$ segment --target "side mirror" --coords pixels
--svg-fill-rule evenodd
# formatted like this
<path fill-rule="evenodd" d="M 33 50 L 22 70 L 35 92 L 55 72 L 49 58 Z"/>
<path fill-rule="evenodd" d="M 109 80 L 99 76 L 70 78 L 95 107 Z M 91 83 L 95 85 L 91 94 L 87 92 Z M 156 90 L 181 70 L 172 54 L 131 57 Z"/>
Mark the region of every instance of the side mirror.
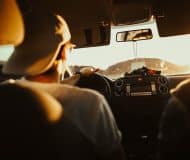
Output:
<path fill-rule="evenodd" d="M 135 30 L 120 32 L 118 32 L 116 36 L 116 40 L 119 42 L 134 41 L 145 40 L 152 39 L 153 36 L 152 33 L 151 29 L 141 29 L 139 30 Z"/>

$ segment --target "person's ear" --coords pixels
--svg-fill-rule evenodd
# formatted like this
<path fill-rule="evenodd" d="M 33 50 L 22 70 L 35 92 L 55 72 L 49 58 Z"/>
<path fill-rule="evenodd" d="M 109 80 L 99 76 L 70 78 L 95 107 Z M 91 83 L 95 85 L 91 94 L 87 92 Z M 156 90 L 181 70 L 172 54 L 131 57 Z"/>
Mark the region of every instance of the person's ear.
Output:
<path fill-rule="evenodd" d="M 57 60 L 56 61 L 56 69 L 57 73 L 61 75 L 61 73 L 62 75 L 65 69 L 65 65 L 64 67 L 63 60 L 61 59 Z"/>

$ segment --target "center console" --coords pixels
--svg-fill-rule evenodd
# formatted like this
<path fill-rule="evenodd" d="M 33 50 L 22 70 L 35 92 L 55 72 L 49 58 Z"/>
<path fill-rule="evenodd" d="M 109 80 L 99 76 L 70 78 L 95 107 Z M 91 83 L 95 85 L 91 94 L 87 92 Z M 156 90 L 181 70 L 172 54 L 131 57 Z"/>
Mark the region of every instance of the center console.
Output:
<path fill-rule="evenodd" d="M 161 75 L 160 76 L 160 71 L 153 70 L 143 67 L 136 70 L 129 74 L 125 74 L 125 76 L 118 79 L 113 82 L 113 86 L 112 90 L 113 96 L 142 96 L 161 95 L 165 95 L 169 93 L 169 84 L 167 78 Z"/>
<path fill-rule="evenodd" d="M 157 75 L 127 75 L 127 76 L 120 78 L 115 81 L 113 87 L 114 85 L 113 92 L 114 96 L 142 96 L 159 95 L 165 95 L 169 93 L 169 87 L 167 78 L 163 77 L 165 76 Z"/>
<path fill-rule="evenodd" d="M 112 110 L 116 119 L 118 126 L 122 132 L 123 137 L 122 142 L 126 151 L 129 160 L 143 159 L 150 160 L 155 159 L 156 155 L 157 147 L 158 143 L 157 139 L 158 129 L 160 117 L 170 94 L 169 93 L 169 82 L 166 76 L 161 75 L 159 71 L 151 70 L 144 67 L 127 74 L 124 76 L 113 81 L 112 86 L 112 97 L 110 102 Z"/>

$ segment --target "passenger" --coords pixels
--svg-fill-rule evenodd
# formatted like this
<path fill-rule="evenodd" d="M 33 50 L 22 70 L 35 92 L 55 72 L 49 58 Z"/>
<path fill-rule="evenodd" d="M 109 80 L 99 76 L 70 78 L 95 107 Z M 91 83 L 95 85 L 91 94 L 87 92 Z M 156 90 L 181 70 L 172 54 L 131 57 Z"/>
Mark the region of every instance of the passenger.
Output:
<path fill-rule="evenodd" d="M 67 23 L 62 17 L 63 16 L 53 14 L 51 10 L 45 8 L 45 3 L 42 5 L 34 3 L 31 7 L 29 12 L 25 12 L 25 8 L 21 5 L 20 6 L 23 15 L 25 26 L 25 37 L 23 43 L 15 48 L 15 50 L 3 68 L 3 73 L 23 75 L 23 78 L 14 82 L 23 86 L 28 86 L 42 90 L 47 92 L 58 100 L 64 107 L 65 117 L 70 120 L 93 145 L 95 150 L 101 158 L 102 157 L 112 159 L 123 159 L 124 157 L 123 150 L 121 144 L 121 135 L 109 106 L 104 97 L 95 91 L 88 89 L 83 89 L 69 85 L 64 84 L 60 84 L 60 80 L 67 69 L 66 60 L 65 58 L 74 45 L 71 42 L 71 35 Z M 79 75 L 72 77 L 66 82 L 73 83 L 79 79 Z M 31 4 L 34 1 L 30 1 Z"/>
<path fill-rule="evenodd" d="M 183 159 L 184 160 L 189 160 L 190 158 L 190 101 L 189 97 L 190 93 L 190 79 L 188 79 L 181 82 L 172 90 L 172 94 L 167 106 L 166 107 L 163 113 L 161 120 L 159 137 L 160 143 L 159 155 L 159 159 L 164 160 L 170 159 L 175 160 Z"/>

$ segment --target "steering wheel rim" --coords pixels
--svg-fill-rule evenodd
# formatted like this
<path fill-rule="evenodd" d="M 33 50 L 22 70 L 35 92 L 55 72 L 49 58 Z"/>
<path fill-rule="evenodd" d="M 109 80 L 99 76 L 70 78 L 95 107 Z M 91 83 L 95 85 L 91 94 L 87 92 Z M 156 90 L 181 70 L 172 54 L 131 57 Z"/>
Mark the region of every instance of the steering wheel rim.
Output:
<path fill-rule="evenodd" d="M 95 90 L 101 93 L 102 94 L 108 99 L 111 97 L 111 89 L 109 81 L 109 79 L 108 79 L 104 76 L 96 72 L 92 73 L 94 74 L 89 75 L 85 75 L 81 73 L 78 73 L 81 75 L 79 80 L 76 84 L 76 86 L 83 88 L 87 88 Z"/>

